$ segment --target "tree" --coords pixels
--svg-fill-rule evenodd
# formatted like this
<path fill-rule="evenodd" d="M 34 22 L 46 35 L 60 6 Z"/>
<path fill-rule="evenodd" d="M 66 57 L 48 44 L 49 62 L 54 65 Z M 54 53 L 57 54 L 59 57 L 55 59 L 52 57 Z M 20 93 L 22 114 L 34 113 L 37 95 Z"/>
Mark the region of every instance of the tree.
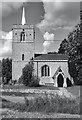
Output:
<path fill-rule="evenodd" d="M 75 25 L 75 30 L 74 31 L 69 33 L 67 38 L 63 40 L 61 44 L 60 45 L 58 52 L 59 53 L 63 53 L 68 55 L 68 65 L 69 73 L 71 76 L 72 77 L 73 77 L 75 84 L 77 84 L 79 80 L 82 80 L 82 79 L 79 78 L 81 78 L 81 72 L 78 71 L 82 71 L 78 69 L 81 69 L 82 55 L 81 57 L 82 53 L 82 42 L 80 42 L 80 25 L 79 23 L 76 27 Z"/>
<path fill-rule="evenodd" d="M 1 79 L 2 75 L 2 63 L 0 59 L 0 85 L 2 82 L 2 77 Z"/>
<path fill-rule="evenodd" d="M 3 59 L 2 62 L 2 80 L 4 84 L 8 84 L 9 82 L 12 78 L 12 59 L 6 58 L 7 59 Z"/>
<path fill-rule="evenodd" d="M 69 61 L 68 59 L 68 71 L 71 77 L 73 77 L 74 82 L 76 85 L 77 79 L 77 73 L 78 75 L 77 70 L 75 64 L 75 62 L 73 61 Z"/>
<path fill-rule="evenodd" d="M 32 86 L 36 87 L 39 86 L 39 80 L 34 74 L 34 66 L 33 62 L 29 62 L 23 69 L 21 78 L 20 79 L 21 82 L 26 86 L 34 87 Z"/>
<path fill-rule="evenodd" d="M 60 45 L 58 52 L 60 55 L 60 53 L 63 54 L 67 53 L 68 47 L 68 42 L 65 38 Z"/>
<path fill-rule="evenodd" d="M 0 59 L 0 79 L 2 76 L 2 63 Z"/>
<path fill-rule="evenodd" d="M 31 81 L 33 74 L 34 68 L 33 70 L 33 65 L 31 64 L 27 64 L 23 69 L 22 75 L 23 83 L 23 84 L 27 86 Z"/>

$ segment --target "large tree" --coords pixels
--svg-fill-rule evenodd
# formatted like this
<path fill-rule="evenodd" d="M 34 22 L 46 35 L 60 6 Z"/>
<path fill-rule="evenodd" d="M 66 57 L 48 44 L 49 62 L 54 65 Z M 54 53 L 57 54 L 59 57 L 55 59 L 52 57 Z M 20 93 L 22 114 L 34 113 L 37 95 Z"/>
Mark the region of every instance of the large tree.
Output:
<path fill-rule="evenodd" d="M 58 52 L 59 53 L 63 54 L 67 53 L 69 43 L 68 42 L 65 38 L 60 45 Z"/>
<path fill-rule="evenodd" d="M 2 64 L 0 59 L 0 79 L 2 76 Z"/>
<path fill-rule="evenodd" d="M 19 79 L 19 82 L 22 83 L 26 86 L 35 87 L 39 86 L 39 78 L 35 75 L 34 74 L 34 66 L 33 62 L 29 62 L 23 69 L 22 71 L 22 75 Z"/>
<path fill-rule="evenodd" d="M 81 70 L 81 65 L 82 57 L 81 59 L 82 55 L 81 57 L 82 51 L 82 42 L 79 40 L 81 40 L 80 37 L 80 33 L 81 35 L 80 30 L 80 25 L 79 23 L 76 27 L 75 25 L 75 30 L 69 33 L 67 38 L 63 40 L 61 44 L 60 45 L 58 52 L 59 53 L 69 54 L 68 55 L 69 59 L 68 57 L 68 66 L 70 75 L 73 77 L 75 84 L 78 84 L 79 81 L 81 83 L 82 78 L 80 77 L 82 76 L 81 73 L 82 68 Z"/>
<path fill-rule="evenodd" d="M 12 59 L 6 58 L 7 59 L 3 59 L 2 62 L 2 80 L 4 84 L 5 82 L 5 84 L 9 83 L 10 79 L 12 79 Z"/>

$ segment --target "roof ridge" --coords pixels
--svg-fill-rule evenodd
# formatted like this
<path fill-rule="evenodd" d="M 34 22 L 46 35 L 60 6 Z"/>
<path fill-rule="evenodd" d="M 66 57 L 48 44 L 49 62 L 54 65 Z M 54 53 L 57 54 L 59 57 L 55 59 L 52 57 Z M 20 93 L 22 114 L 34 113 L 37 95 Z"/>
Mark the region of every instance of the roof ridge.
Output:
<path fill-rule="evenodd" d="M 68 55 L 64 54 L 42 54 L 42 55 L 35 57 L 34 60 L 68 60 Z"/>

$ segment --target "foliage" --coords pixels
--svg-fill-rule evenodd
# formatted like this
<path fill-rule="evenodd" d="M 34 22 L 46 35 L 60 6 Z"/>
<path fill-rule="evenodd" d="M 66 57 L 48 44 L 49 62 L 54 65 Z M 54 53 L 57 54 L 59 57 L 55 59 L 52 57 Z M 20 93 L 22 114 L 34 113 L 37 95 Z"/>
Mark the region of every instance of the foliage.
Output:
<path fill-rule="evenodd" d="M 34 75 L 32 78 L 30 84 L 29 82 L 29 87 L 39 87 L 40 85 L 39 86 L 39 81 L 40 81 L 38 77 Z"/>
<path fill-rule="evenodd" d="M 2 77 L 2 64 L 0 59 L 0 77 Z"/>
<path fill-rule="evenodd" d="M 65 38 L 60 45 L 58 52 L 58 53 L 65 54 L 67 51 L 68 46 L 68 42 Z"/>
<path fill-rule="evenodd" d="M 73 85 L 68 77 L 66 79 L 67 83 L 67 87 L 69 87 L 73 86 Z"/>
<path fill-rule="evenodd" d="M 2 99 L 2 108 L 9 108 L 10 109 L 24 111 L 22 112 L 26 111 L 27 106 L 23 103 L 19 104 L 21 103 L 15 103 L 7 100 L 3 98 Z"/>
<path fill-rule="evenodd" d="M 54 95 L 45 94 L 44 96 L 40 96 L 36 98 L 29 100 L 26 98 L 25 97 L 25 102 L 27 106 L 27 111 L 29 112 L 33 112 L 37 111 L 38 112 L 53 113 L 53 112 L 58 113 L 68 113 L 75 114 L 79 114 L 79 105 L 75 99 L 66 98 L 66 97 L 63 98 L 58 95 L 54 96 Z"/>
<path fill-rule="evenodd" d="M 34 67 L 33 63 L 28 63 L 23 69 L 21 78 L 19 78 L 19 82 L 22 83 L 26 86 L 34 87 L 35 85 L 35 87 L 39 86 L 39 80 L 34 74 L 34 68 L 32 67 Z"/>
<path fill-rule="evenodd" d="M 8 84 L 9 82 L 12 78 L 12 59 L 6 58 L 7 59 L 2 59 L 2 80 L 4 84 Z"/>
<path fill-rule="evenodd" d="M 75 84 L 76 84 L 77 80 L 77 76 L 78 74 L 75 64 L 75 62 L 73 60 L 72 62 L 68 61 L 68 69 L 69 73 L 71 76 L 71 78 L 72 76 Z"/>
<path fill-rule="evenodd" d="M 60 45 L 60 49 L 59 47 L 58 53 L 61 53 L 69 55 L 68 56 L 68 63 L 69 73 L 71 76 L 71 78 L 72 76 L 76 85 L 80 79 L 81 81 L 82 79 L 81 71 L 79 74 L 79 71 L 80 67 L 82 71 L 81 64 L 82 60 L 81 56 L 82 58 L 81 53 L 82 55 L 81 51 L 82 53 L 82 42 L 80 42 L 80 25 L 79 23 L 76 27 L 75 25 L 75 30 L 69 33 L 67 38 L 63 40 L 61 44 Z M 80 78 L 81 76 L 81 80 Z"/>
<path fill-rule="evenodd" d="M 20 84 L 23 84 L 23 75 L 21 75 L 18 80 L 19 85 Z"/>
<path fill-rule="evenodd" d="M 45 94 L 42 96 L 40 96 L 33 99 L 28 99 L 25 95 L 25 103 L 15 103 L 8 101 L 4 99 L 4 101 L 2 98 L 2 106 L 3 108 L 7 108 L 15 110 L 18 110 L 20 112 L 26 112 L 24 111 L 29 112 L 36 112 L 51 113 L 62 113 L 79 114 L 80 110 L 78 100 L 74 99 L 67 98 L 65 97 L 63 98 L 58 95 L 54 96 L 54 95 Z"/>
<path fill-rule="evenodd" d="M 2 77 L 1 79 L 2 75 L 2 63 L 0 59 L 0 86 L 2 82 Z"/>
<path fill-rule="evenodd" d="M 22 73 L 22 77 L 23 83 L 25 86 L 29 85 L 30 81 L 31 82 L 33 74 L 34 68 L 33 70 L 33 65 L 31 64 L 27 64 L 23 69 Z"/>

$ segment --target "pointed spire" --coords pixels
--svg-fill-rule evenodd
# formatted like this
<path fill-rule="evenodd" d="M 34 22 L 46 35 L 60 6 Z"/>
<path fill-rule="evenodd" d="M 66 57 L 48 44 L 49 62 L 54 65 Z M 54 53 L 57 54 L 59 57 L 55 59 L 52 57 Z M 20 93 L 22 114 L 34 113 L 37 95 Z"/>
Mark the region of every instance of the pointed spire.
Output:
<path fill-rule="evenodd" d="M 24 3 L 23 2 L 23 6 L 22 17 L 22 25 L 26 24 L 25 13 Z"/>

